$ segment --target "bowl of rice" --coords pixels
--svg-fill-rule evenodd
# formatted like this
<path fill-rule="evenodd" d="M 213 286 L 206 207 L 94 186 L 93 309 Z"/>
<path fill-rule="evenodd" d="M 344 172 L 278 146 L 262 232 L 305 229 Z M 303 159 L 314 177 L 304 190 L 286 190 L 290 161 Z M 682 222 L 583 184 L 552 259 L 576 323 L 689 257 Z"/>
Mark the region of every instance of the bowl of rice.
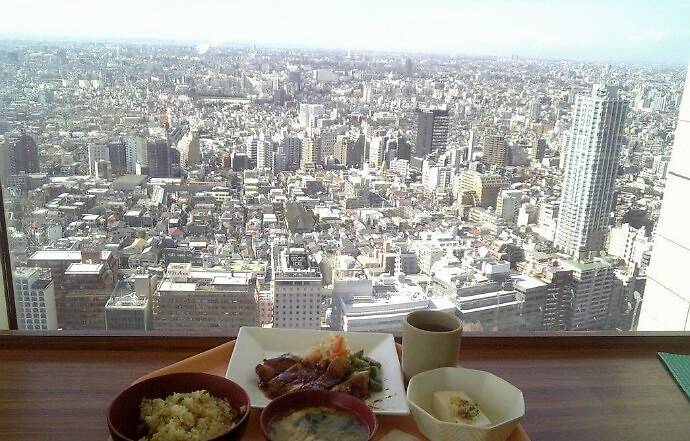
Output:
<path fill-rule="evenodd" d="M 248 395 L 239 385 L 223 377 L 204 373 L 176 373 L 152 378 L 139 382 L 122 391 L 113 401 L 108 410 L 107 424 L 113 441 L 232 441 L 241 439 L 249 419 L 250 404 Z"/>

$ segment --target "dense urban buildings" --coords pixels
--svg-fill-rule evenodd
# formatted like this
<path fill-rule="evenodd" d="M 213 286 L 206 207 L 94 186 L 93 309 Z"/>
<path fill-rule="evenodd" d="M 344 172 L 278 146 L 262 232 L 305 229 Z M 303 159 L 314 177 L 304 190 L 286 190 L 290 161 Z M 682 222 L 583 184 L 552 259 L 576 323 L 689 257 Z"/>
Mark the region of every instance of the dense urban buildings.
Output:
<path fill-rule="evenodd" d="M 687 244 L 681 212 L 688 179 L 688 99 L 680 103 L 687 72 L 681 67 L 540 60 L 259 48 L 243 45 L 219 45 L 202 49 L 180 44 L 2 42 L 0 50 L 0 171 L 12 264 L 15 306 L 21 329 L 116 330 L 236 333 L 241 326 L 400 332 L 402 318 L 411 311 L 436 308 L 461 316 L 468 330 L 502 331 L 688 329 L 690 304 L 682 278 Z"/>

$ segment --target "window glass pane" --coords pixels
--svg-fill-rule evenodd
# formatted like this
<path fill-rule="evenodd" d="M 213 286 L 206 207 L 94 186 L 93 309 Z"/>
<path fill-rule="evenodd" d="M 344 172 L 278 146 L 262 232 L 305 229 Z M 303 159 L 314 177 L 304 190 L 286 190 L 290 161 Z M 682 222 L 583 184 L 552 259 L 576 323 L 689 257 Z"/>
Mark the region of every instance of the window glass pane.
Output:
<path fill-rule="evenodd" d="M 8 298 L 16 308 L 19 329 L 179 331 L 236 333 L 242 325 L 400 333 L 403 316 L 420 308 L 445 310 L 463 319 L 467 330 L 497 331 L 618 330 L 689 330 L 690 300 L 684 276 L 690 242 L 682 210 L 690 193 L 690 107 L 684 54 L 675 53 L 674 28 L 685 33 L 687 24 L 670 13 L 658 32 L 642 36 L 628 19 L 607 30 L 618 35 L 639 35 L 628 40 L 602 35 L 582 39 L 556 10 L 544 37 L 515 29 L 514 22 L 534 8 L 528 5 L 507 20 L 495 14 L 475 21 L 492 20 L 493 35 L 482 29 L 469 30 L 444 16 L 428 20 L 459 32 L 450 39 L 412 14 L 407 19 L 420 25 L 411 33 L 402 18 L 385 36 L 344 10 L 339 17 L 352 24 L 345 41 L 296 18 L 290 29 L 313 29 L 307 40 L 285 35 L 283 22 L 271 9 L 263 19 L 262 34 L 236 35 L 219 28 L 217 41 L 189 43 L 189 36 L 215 27 L 182 14 L 168 19 L 166 41 L 122 41 L 122 37 L 145 38 L 150 25 L 135 26 L 146 15 L 132 9 L 125 27 L 114 29 L 86 8 L 53 19 L 90 23 L 76 38 L 37 38 L 44 28 L 14 30 L 32 38 L 0 40 L 0 176 L 14 291 Z M 190 5 L 190 16 L 226 16 L 220 4 L 214 12 Z M 35 23 L 9 7 L 6 23 Z M 0 313 L 0 329 L 10 325 Z"/>

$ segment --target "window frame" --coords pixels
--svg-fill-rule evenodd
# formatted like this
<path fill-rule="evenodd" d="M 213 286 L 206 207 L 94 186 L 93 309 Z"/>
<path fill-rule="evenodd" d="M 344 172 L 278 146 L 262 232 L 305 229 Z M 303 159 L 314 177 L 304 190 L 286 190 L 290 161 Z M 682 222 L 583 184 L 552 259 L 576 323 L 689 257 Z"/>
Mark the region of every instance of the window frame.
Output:
<path fill-rule="evenodd" d="M 5 304 L 5 311 L 0 311 L 0 314 L 3 313 L 7 315 L 8 330 L 17 330 L 18 326 L 17 313 L 15 301 L 13 280 L 12 279 L 11 258 L 9 252 L 9 245 L 5 212 L 3 189 L 2 183 L 0 183 L 0 273 L 2 280 Z"/>

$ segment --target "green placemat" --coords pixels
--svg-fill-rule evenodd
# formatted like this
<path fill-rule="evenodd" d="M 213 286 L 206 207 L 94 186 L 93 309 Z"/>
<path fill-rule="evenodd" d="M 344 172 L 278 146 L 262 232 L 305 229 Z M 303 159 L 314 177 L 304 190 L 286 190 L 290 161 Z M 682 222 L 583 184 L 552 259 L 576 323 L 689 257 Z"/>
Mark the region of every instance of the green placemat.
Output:
<path fill-rule="evenodd" d="M 690 355 L 673 354 L 671 353 L 659 352 L 658 355 L 682 390 L 684 391 L 688 399 L 690 399 Z"/>

